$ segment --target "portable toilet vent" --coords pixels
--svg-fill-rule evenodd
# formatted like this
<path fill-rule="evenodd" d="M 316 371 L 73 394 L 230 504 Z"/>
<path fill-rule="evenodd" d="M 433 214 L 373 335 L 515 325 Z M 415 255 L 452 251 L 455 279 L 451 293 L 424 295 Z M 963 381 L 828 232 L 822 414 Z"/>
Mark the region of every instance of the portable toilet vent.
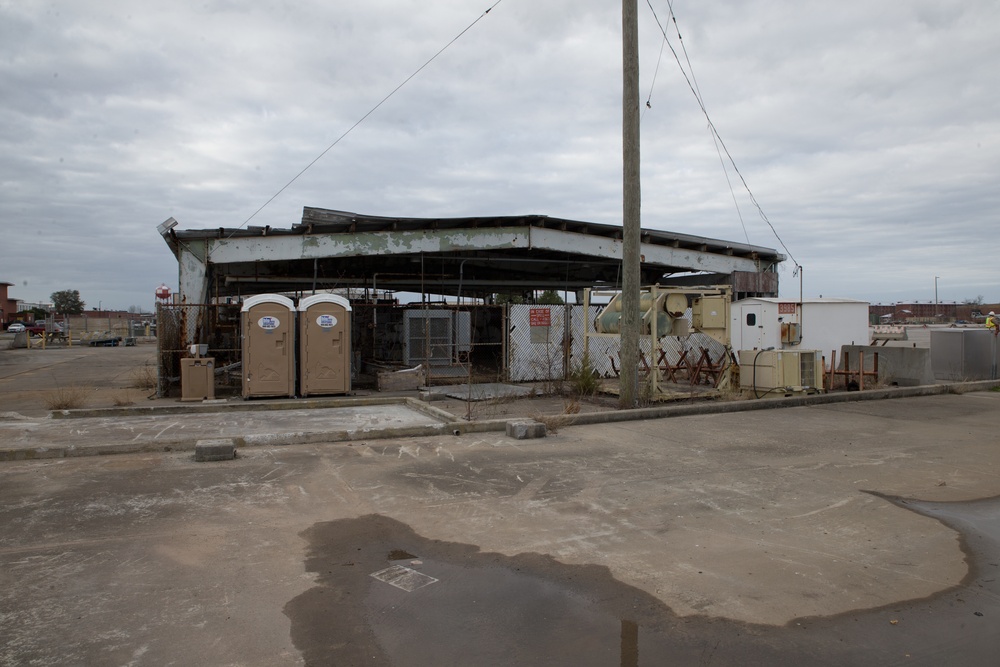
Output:
<path fill-rule="evenodd" d="M 241 312 L 242 336 L 242 394 L 244 398 L 256 397 L 295 396 L 295 361 L 294 357 L 295 311 L 293 302 L 286 297 L 274 294 L 264 294 L 250 297 L 243 301 Z"/>
<path fill-rule="evenodd" d="M 301 396 L 349 393 L 351 388 L 351 307 L 347 298 L 332 294 L 318 294 L 301 299 L 299 303 L 299 392 Z"/>

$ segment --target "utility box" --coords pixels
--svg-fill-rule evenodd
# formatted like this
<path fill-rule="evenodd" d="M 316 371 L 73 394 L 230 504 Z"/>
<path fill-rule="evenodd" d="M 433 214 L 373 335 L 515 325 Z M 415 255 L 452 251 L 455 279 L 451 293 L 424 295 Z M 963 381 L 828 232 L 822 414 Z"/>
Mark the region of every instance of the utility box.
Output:
<path fill-rule="evenodd" d="M 214 358 L 198 357 L 194 358 L 181 358 L 181 401 L 194 401 L 211 400 L 215 398 L 214 389 L 214 378 L 215 362 Z"/>
<path fill-rule="evenodd" d="M 935 379 L 954 381 L 989 380 L 997 378 L 997 364 L 1000 353 L 1000 339 L 984 327 L 975 329 L 931 329 L 930 334 L 930 348 L 932 372 Z"/>
<path fill-rule="evenodd" d="M 301 299 L 298 307 L 299 373 L 299 392 L 301 396 L 349 393 L 351 388 L 351 307 L 347 298 L 332 294 L 318 294 Z"/>
<path fill-rule="evenodd" d="M 791 349 L 816 350 L 829 358 L 835 350 L 839 355 L 843 345 L 865 345 L 869 344 L 868 302 L 836 298 L 815 298 L 802 300 L 775 298 L 750 298 L 734 302 L 731 307 L 731 339 L 734 350 Z"/>
<path fill-rule="evenodd" d="M 740 386 L 742 390 L 752 391 L 757 398 L 786 396 L 798 393 L 818 393 L 822 390 L 824 369 L 821 352 L 812 350 L 741 350 L 739 354 L 740 368 Z"/>
<path fill-rule="evenodd" d="M 295 395 L 295 308 L 293 302 L 286 297 L 274 294 L 265 294 L 249 297 L 243 302 L 241 310 L 242 394 L 243 398 L 286 396 L 291 397 Z"/>
<path fill-rule="evenodd" d="M 695 298 L 692 307 L 692 323 L 694 328 L 698 330 L 713 329 L 725 329 L 726 323 L 730 313 L 730 304 L 727 296 L 705 296 Z"/>

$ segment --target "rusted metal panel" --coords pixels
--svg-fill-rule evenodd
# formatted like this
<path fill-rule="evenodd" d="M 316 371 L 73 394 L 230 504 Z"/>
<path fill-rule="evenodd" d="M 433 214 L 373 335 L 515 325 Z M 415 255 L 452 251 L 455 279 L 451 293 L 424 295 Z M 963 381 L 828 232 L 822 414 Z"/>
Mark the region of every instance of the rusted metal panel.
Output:
<path fill-rule="evenodd" d="M 760 296 L 772 295 L 777 296 L 778 292 L 778 274 L 774 272 L 734 271 L 732 274 L 734 293 L 743 294 L 752 294 Z"/>

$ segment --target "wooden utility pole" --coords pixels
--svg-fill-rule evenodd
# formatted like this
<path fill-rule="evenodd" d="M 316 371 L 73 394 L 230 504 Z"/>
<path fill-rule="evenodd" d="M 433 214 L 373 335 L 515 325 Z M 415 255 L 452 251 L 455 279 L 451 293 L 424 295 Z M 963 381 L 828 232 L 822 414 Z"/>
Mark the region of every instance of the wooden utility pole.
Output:
<path fill-rule="evenodd" d="M 620 407 L 624 409 L 636 407 L 638 403 L 639 323 L 640 256 L 640 166 L 639 133 L 640 111 L 639 99 L 638 20 L 637 0 L 622 0 L 623 52 L 623 199 L 622 312 L 620 323 L 621 340 Z"/>

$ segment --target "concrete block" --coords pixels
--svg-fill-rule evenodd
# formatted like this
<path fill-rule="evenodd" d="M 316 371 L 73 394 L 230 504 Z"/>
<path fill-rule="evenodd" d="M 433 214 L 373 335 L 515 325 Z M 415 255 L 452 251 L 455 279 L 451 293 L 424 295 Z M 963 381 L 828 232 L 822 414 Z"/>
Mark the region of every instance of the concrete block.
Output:
<path fill-rule="evenodd" d="M 200 462 L 231 460 L 236 457 L 236 444 L 234 440 L 230 439 L 210 439 L 197 441 L 195 448 L 195 461 Z"/>
<path fill-rule="evenodd" d="M 429 402 L 443 400 L 445 397 L 445 395 L 441 393 L 432 391 L 421 391 L 419 394 L 420 401 Z"/>
<path fill-rule="evenodd" d="M 529 439 L 542 438 L 546 436 L 546 427 L 543 423 L 532 420 L 516 420 L 506 422 L 506 436 L 518 439 Z"/>
<path fill-rule="evenodd" d="M 864 353 L 866 369 L 872 369 L 876 353 L 879 360 L 879 378 L 882 383 L 900 386 L 916 386 L 934 384 L 934 376 L 932 369 L 931 351 L 926 348 L 915 348 L 872 346 L 844 345 L 838 359 L 838 366 L 843 369 L 845 354 L 849 360 L 850 370 L 857 370 L 860 352 Z M 870 379 L 866 378 L 866 386 Z"/>

